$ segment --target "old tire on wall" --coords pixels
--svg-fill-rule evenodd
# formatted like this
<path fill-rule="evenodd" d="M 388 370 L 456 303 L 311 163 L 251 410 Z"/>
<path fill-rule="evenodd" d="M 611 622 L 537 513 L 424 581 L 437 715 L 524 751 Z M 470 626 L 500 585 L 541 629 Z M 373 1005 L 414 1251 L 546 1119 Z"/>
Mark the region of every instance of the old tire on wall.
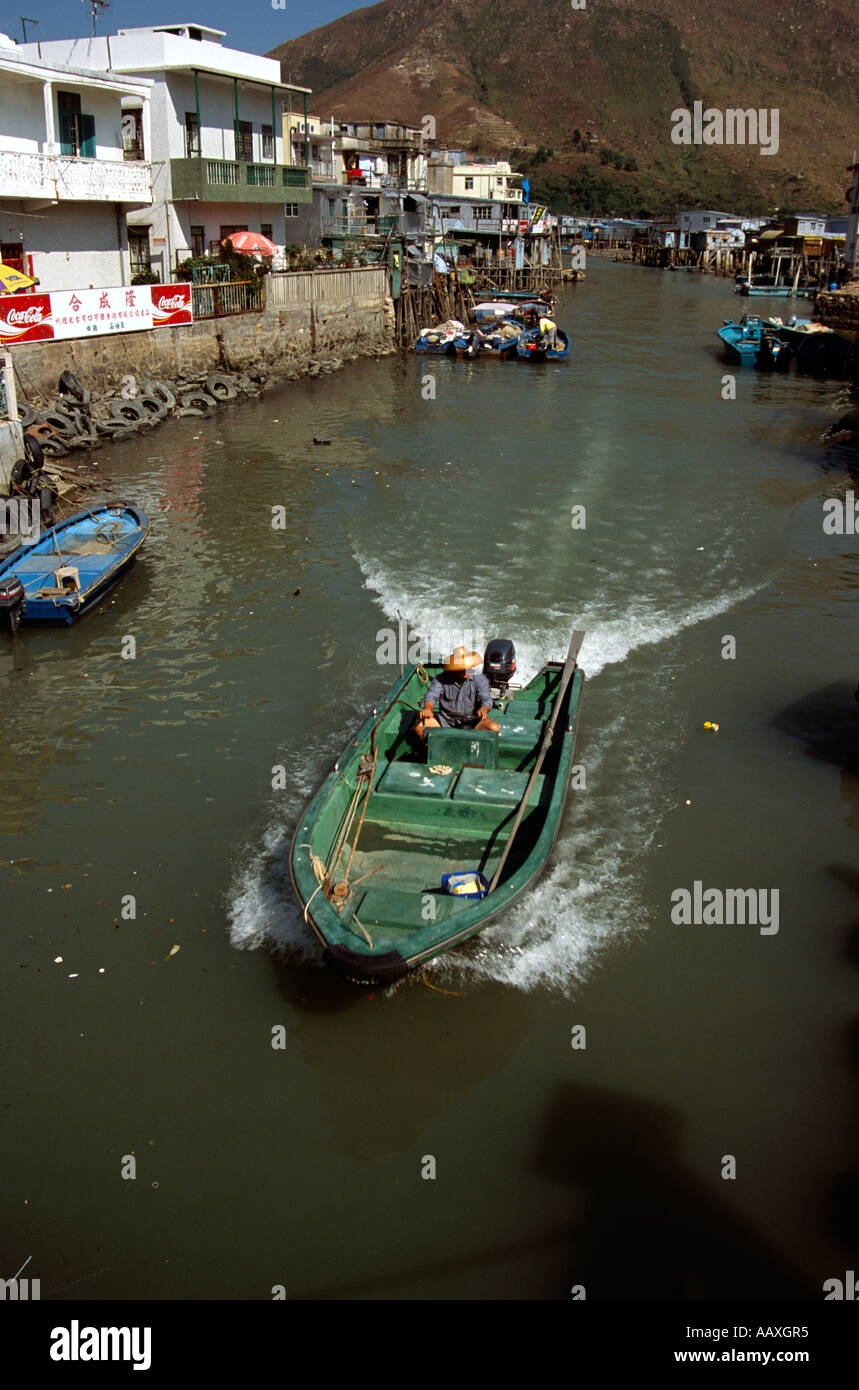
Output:
<path fill-rule="evenodd" d="M 205 389 L 215 400 L 220 401 L 235 399 L 238 394 L 236 387 L 230 379 L 222 374 L 212 374 L 206 380 Z"/>
<path fill-rule="evenodd" d="M 180 397 L 180 403 L 183 408 L 190 408 L 199 409 L 208 414 L 216 404 L 215 399 L 205 391 L 199 390 L 187 392 Z"/>
<path fill-rule="evenodd" d="M 156 398 L 164 407 L 166 412 L 172 411 L 176 405 L 176 396 L 169 383 L 155 380 L 145 382 L 146 393 Z"/>
<path fill-rule="evenodd" d="M 131 400 L 119 399 L 110 402 L 110 416 L 107 423 L 115 419 L 121 426 L 128 427 L 147 421 L 149 413 L 144 406 L 140 404 L 138 400 Z"/>

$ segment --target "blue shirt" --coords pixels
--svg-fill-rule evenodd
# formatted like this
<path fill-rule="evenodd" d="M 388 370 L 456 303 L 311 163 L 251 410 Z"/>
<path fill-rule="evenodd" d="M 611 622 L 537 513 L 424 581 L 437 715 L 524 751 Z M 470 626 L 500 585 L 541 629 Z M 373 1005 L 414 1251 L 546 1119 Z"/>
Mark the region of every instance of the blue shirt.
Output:
<path fill-rule="evenodd" d="M 481 668 L 477 667 L 469 671 L 466 679 L 461 682 L 454 673 L 443 672 L 432 681 L 423 700 L 432 702 L 437 708 L 440 723 L 447 725 L 473 721 L 479 709 L 484 706 L 491 707 L 492 699 L 489 682 Z"/>

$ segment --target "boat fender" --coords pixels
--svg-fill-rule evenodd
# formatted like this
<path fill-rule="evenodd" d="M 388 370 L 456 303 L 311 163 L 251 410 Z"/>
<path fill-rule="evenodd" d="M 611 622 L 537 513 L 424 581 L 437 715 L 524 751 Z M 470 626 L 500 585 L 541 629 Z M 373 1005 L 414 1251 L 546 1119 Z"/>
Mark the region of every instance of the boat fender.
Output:
<path fill-rule="evenodd" d="M 221 374 L 213 374 L 206 379 L 205 386 L 206 391 L 217 400 L 230 400 L 236 398 L 238 393 L 233 383 L 225 376 Z"/>
<path fill-rule="evenodd" d="M 36 469 L 40 467 L 43 461 L 44 455 L 42 445 L 37 437 L 31 433 L 25 433 L 23 438 L 24 442 L 25 455 Z"/>
<path fill-rule="evenodd" d="M 69 395 L 86 405 L 91 398 L 89 390 L 83 386 L 78 377 L 68 370 L 64 370 L 59 378 L 58 389 L 61 394 Z"/>
<path fill-rule="evenodd" d="M 216 404 L 215 399 L 206 392 L 201 390 L 184 393 L 180 398 L 180 405 L 184 408 L 192 408 L 200 410 L 207 414 Z"/>

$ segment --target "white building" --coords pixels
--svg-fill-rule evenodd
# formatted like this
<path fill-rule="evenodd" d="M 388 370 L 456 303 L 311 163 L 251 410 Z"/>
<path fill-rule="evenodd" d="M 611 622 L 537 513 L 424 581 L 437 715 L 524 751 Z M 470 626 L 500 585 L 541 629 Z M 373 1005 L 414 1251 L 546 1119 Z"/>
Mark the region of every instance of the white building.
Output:
<path fill-rule="evenodd" d="M 309 170 L 291 165 L 283 144 L 282 114 L 285 98 L 306 105 L 308 90 L 282 84 L 278 61 L 222 46 L 224 32 L 197 23 L 121 29 L 115 35 L 22 45 L 18 52 L 39 53 L 48 61 L 151 79 L 151 158 L 155 170 L 153 208 L 129 217 L 132 235 L 147 241 L 153 266 L 165 279 L 180 259 L 207 251 L 234 230 L 251 230 L 267 235 L 280 249 L 293 240 L 289 224 L 298 217 L 299 205 L 312 199 Z"/>
<path fill-rule="evenodd" d="M 152 200 L 151 165 L 145 157 L 145 142 L 133 150 L 123 147 L 124 106 L 135 105 L 143 132 L 147 127 L 151 83 L 42 59 L 0 35 L 0 253 L 3 261 L 37 277 L 39 291 L 129 284 L 133 273 L 125 217 L 131 208 L 150 207 Z"/>
<path fill-rule="evenodd" d="M 440 151 L 430 157 L 428 164 L 428 192 L 448 197 L 467 197 L 506 202 L 522 202 L 521 174 L 512 170 L 510 164 L 505 161 L 466 162 L 465 157 L 454 151 Z"/>

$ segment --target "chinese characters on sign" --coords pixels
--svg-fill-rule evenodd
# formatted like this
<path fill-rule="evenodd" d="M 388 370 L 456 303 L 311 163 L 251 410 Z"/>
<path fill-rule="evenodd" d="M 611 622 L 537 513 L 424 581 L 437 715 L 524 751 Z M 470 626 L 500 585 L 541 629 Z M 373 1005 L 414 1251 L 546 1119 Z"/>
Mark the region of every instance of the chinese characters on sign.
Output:
<path fill-rule="evenodd" d="M 46 294 L 0 296 L 0 341 L 14 342 L 75 338 L 188 324 L 193 321 L 191 285 L 175 284 L 63 291 Z"/>

